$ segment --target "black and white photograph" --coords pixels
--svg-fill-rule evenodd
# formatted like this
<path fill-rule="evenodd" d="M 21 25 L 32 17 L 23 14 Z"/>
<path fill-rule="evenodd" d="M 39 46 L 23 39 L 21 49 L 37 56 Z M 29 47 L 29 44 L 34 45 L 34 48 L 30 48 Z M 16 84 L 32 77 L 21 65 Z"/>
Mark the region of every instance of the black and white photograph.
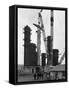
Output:
<path fill-rule="evenodd" d="M 64 80 L 66 79 L 65 70 L 66 61 L 65 56 L 65 28 L 66 30 L 65 21 L 65 10 L 60 10 L 48 9 L 26 8 L 18 8 L 18 13 L 17 11 L 18 17 L 18 25 L 17 30 L 18 28 L 18 35 L 17 33 L 18 39 L 18 50 L 17 73 L 17 82 L 38 81 L 51 81 L 55 80 L 56 81 L 60 80 Z"/>
<path fill-rule="evenodd" d="M 51 7 L 32 6 L 26 6 L 14 5 L 10 7 L 10 15 L 9 13 L 10 19 L 10 28 L 9 37 L 10 35 L 9 44 L 10 53 L 9 62 L 9 82 L 13 84 L 32 84 L 41 83 L 46 82 L 44 83 L 53 82 L 63 82 L 67 81 L 67 8 Z"/>

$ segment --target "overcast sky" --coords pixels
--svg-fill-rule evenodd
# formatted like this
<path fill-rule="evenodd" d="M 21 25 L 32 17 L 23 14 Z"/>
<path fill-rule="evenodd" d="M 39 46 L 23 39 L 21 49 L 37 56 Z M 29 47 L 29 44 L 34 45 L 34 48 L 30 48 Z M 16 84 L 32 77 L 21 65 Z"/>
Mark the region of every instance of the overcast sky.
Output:
<path fill-rule="evenodd" d="M 27 9 L 23 8 L 18 8 L 18 64 L 24 64 L 24 46 L 23 48 L 24 43 L 23 39 L 24 37 L 24 33 L 23 35 L 24 29 L 23 29 L 26 25 L 30 26 L 31 30 L 32 28 L 31 34 L 32 32 L 31 38 L 31 42 L 37 44 L 37 32 L 36 34 L 37 29 L 34 25 L 33 27 L 33 23 L 36 23 L 37 25 L 38 21 L 38 11 L 39 13 L 40 9 L 29 9 L 25 8 Z M 59 49 L 59 53 L 63 53 L 65 46 L 65 11 L 54 10 L 54 33 L 53 48 L 55 49 Z M 51 11 L 49 10 L 44 9 L 42 13 L 42 17 L 45 30 L 46 34 L 46 36 L 49 36 L 50 34 L 51 29 L 50 22 L 50 15 Z M 41 35 L 41 52 L 45 52 L 44 44 L 43 39 L 42 33 Z M 63 62 L 64 64 L 65 59 Z"/>

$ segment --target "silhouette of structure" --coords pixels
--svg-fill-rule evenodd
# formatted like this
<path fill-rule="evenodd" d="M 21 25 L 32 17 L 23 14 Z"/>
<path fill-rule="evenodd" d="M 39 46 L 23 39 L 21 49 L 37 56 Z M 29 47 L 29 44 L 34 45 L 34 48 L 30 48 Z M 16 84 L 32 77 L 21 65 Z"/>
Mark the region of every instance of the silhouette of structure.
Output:
<path fill-rule="evenodd" d="M 59 50 L 57 49 L 53 49 L 53 66 L 59 65 L 58 64 L 58 56 Z"/>
<path fill-rule="evenodd" d="M 45 63 L 46 57 L 46 53 L 42 53 L 42 66 L 45 66 L 47 64 Z"/>
<path fill-rule="evenodd" d="M 24 66 L 37 66 L 37 58 L 36 45 L 35 44 L 30 42 L 31 40 L 31 30 L 29 26 L 25 26 L 24 29 Z"/>
<path fill-rule="evenodd" d="M 47 39 L 47 65 L 53 65 L 53 61 L 52 54 L 52 40 L 51 36 L 48 36 Z"/>
<path fill-rule="evenodd" d="M 59 53 L 58 49 L 52 49 L 52 40 L 51 36 L 48 36 L 47 39 L 47 65 L 51 65 L 55 66 L 58 65 L 58 51 Z"/>

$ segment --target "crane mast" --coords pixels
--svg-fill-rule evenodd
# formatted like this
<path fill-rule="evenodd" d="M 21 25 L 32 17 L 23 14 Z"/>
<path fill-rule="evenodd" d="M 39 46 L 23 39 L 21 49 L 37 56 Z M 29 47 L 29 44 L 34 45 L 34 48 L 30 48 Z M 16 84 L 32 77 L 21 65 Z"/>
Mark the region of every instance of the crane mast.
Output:
<path fill-rule="evenodd" d="M 47 50 L 46 37 L 46 36 L 43 23 L 42 17 L 40 12 L 39 14 L 39 17 L 41 26 L 36 24 L 32 24 L 35 26 L 39 29 L 42 30 L 43 34 L 43 40 L 45 45 L 45 49 L 46 53 L 47 53 L 46 49 Z"/>
<path fill-rule="evenodd" d="M 40 51 L 41 43 L 41 32 L 40 28 L 36 28 L 38 29 L 37 32 L 37 52 L 38 64 L 40 67 L 40 61 L 41 49 Z M 38 16 L 38 24 L 40 27 L 40 22 L 39 13 Z"/>
<path fill-rule="evenodd" d="M 41 10 L 38 15 L 39 15 L 38 21 L 40 21 L 37 26 L 37 24 L 32 24 L 38 28 L 38 29 L 37 33 L 38 31 L 37 36 L 37 46 L 38 58 L 38 62 L 39 60 L 40 56 L 39 58 L 40 54 L 40 49 L 41 39 L 40 41 L 41 37 L 41 31 L 42 29 L 43 39 L 45 45 L 45 49 L 46 55 L 47 57 L 47 45 L 46 40 L 46 36 L 44 28 L 43 22 L 41 14 L 42 10 Z M 40 26 L 39 24 L 40 22 Z"/>
<path fill-rule="evenodd" d="M 41 28 L 43 36 L 43 40 L 45 45 L 45 50 L 47 56 L 47 48 L 46 37 L 44 26 L 41 14 L 40 12 L 39 16 L 40 16 Z"/>

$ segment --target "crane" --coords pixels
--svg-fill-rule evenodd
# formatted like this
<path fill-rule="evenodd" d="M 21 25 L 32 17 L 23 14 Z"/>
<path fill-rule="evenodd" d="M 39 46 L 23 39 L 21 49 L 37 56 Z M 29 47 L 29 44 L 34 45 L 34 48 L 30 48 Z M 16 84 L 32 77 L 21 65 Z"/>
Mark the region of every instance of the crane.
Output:
<path fill-rule="evenodd" d="M 36 24 L 32 24 L 35 26 L 41 30 L 42 30 L 43 38 L 43 39 L 45 46 L 46 58 L 49 53 L 47 51 L 47 44 L 46 35 L 43 22 L 41 12 L 43 11 L 41 10 L 39 14 L 39 18 L 40 20 L 41 26 Z M 53 10 L 51 10 L 51 19 L 50 17 L 51 23 L 51 42 L 52 44 L 51 49 L 51 53 L 50 51 L 51 55 L 51 57 L 50 55 L 51 59 L 50 61 L 51 61 L 52 64 L 53 56 L 53 21 L 54 23 L 53 14 Z"/>
<path fill-rule="evenodd" d="M 32 24 L 35 26 L 41 30 L 42 30 L 43 34 L 43 38 L 45 46 L 46 56 L 47 54 L 47 49 L 46 36 L 44 26 L 41 13 L 42 12 L 42 8 L 41 11 L 39 13 L 39 17 L 41 26 L 36 24 Z"/>
<path fill-rule="evenodd" d="M 37 56 L 38 60 L 38 65 L 40 65 L 40 58 L 41 52 L 40 48 L 41 44 L 41 32 L 40 28 L 36 28 L 38 29 L 37 32 L 37 52 L 38 58 Z M 40 27 L 40 22 L 39 13 L 38 16 L 38 24 Z"/>

